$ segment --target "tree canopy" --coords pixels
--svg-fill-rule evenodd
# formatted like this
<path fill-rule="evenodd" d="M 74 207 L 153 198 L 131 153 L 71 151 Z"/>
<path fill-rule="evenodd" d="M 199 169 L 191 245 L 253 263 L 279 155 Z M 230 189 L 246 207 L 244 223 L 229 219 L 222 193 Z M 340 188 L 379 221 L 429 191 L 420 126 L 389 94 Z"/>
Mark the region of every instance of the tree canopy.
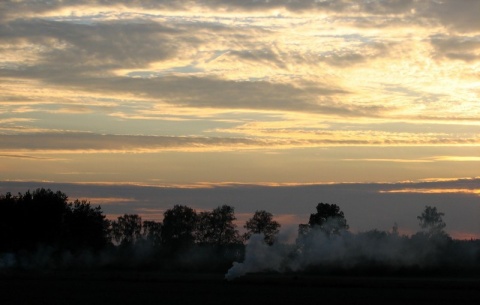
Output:
<path fill-rule="evenodd" d="M 308 226 L 303 226 L 299 227 L 299 233 L 305 232 L 312 228 L 320 230 L 328 235 L 338 235 L 341 231 L 348 230 L 349 227 L 345 218 L 343 211 L 341 211 L 339 206 L 335 204 L 323 203 L 319 203 L 316 208 L 317 212 L 310 215 Z"/>
<path fill-rule="evenodd" d="M 112 221 L 111 225 L 112 227 L 112 236 L 115 241 L 121 245 L 129 245 L 133 244 L 139 240 L 142 236 L 142 220 L 140 216 L 135 214 L 126 214 L 119 217 L 116 221 Z"/>
<path fill-rule="evenodd" d="M 224 205 L 214 209 L 213 211 L 209 212 L 208 211 L 200 213 L 197 225 L 196 236 L 197 241 L 202 244 L 210 244 L 219 246 L 221 245 L 236 244 L 241 243 L 239 233 L 234 222 L 236 218 L 234 214 L 234 208 L 228 205 Z"/>
<path fill-rule="evenodd" d="M 110 224 L 103 213 L 100 206 L 92 207 L 89 201 L 76 199 L 73 203 L 70 203 L 66 213 L 64 221 L 69 230 L 68 237 L 69 248 L 74 248 L 81 249 L 90 248 L 98 250 L 102 248 L 110 242 L 109 237 L 109 232 Z"/>
<path fill-rule="evenodd" d="M 176 205 L 172 208 L 164 212 L 163 226 L 161 232 L 162 243 L 174 247 L 181 247 L 193 244 L 195 240 L 195 231 L 197 224 L 198 216 L 195 210 L 189 207 L 182 205 Z"/>
<path fill-rule="evenodd" d="M 143 224 L 142 231 L 142 235 L 147 242 L 148 242 L 155 247 L 161 246 L 162 241 L 161 237 L 162 238 L 161 234 L 163 226 L 164 225 L 160 222 L 154 221 L 144 221 Z"/>
<path fill-rule="evenodd" d="M 293 258 L 294 267 L 303 266 L 325 269 L 349 259 L 352 264 L 362 267 L 371 265 L 375 268 L 393 266 L 442 266 L 446 264 L 455 267 L 459 261 L 466 266 L 477 266 L 480 241 L 460 244 L 445 233 L 444 213 L 438 211 L 436 207 L 426 206 L 418 218 L 421 231 L 411 236 L 400 235 L 396 222 L 391 233 L 375 229 L 366 232 L 341 234 L 349 228 L 343 212 L 337 204 L 319 203 L 316 207 L 316 212 L 311 214 L 307 223 L 299 225 L 299 235 L 295 245 L 277 245 L 269 248 L 266 244 L 272 245 L 281 225 L 273 219 L 273 215 L 265 210 L 257 210 L 245 223 L 245 239 L 250 238 L 254 234 L 264 234 L 265 240 L 253 239 L 245 246 L 237 228 L 234 206 L 221 205 L 210 211 L 197 212 L 188 206 L 178 205 L 165 211 L 163 222 L 145 221 L 137 214 L 126 214 L 108 222 L 99 205 L 95 207 L 85 200 L 68 201 L 67 195 L 59 191 L 54 192 L 49 189 L 37 189 L 23 194 L 13 195 L 9 193 L 0 196 L 0 269 L 15 264 L 22 269 L 26 266 L 70 266 L 73 261 L 76 266 L 83 266 L 82 262 L 92 264 L 103 261 L 118 266 L 148 267 L 153 266 L 167 270 L 212 270 L 204 268 L 227 268 L 235 261 L 248 260 L 246 247 L 260 251 L 280 251 L 285 257 L 279 261 L 275 256 L 265 255 L 264 259 L 275 261 L 288 269 L 287 261 Z M 254 256 L 252 262 L 257 264 L 259 256 Z"/>
<path fill-rule="evenodd" d="M 39 245 L 48 245 L 73 250 L 78 250 L 87 248 L 94 249 L 100 249 L 108 243 L 108 230 L 109 224 L 99 207 L 92 207 L 88 201 L 76 201 L 69 204 L 67 195 L 59 191 L 55 192 L 49 189 L 42 188 L 14 196 L 9 193 L 0 197 L 0 249 L 9 251 L 32 250 Z"/>
<path fill-rule="evenodd" d="M 425 207 L 424 211 L 416 218 L 420 221 L 419 224 L 424 234 L 428 237 L 435 237 L 446 236 L 444 229 L 446 227 L 446 223 L 443 220 L 444 213 L 439 212 L 436 207 L 426 206 Z"/>
<path fill-rule="evenodd" d="M 279 231 L 280 225 L 279 223 L 273 220 L 273 215 L 265 210 L 257 210 L 252 217 L 246 223 L 244 227 L 247 231 L 244 236 L 248 239 L 254 234 L 264 234 L 265 238 L 264 239 L 267 244 L 272 245 L 274 242 L 275 238 Z"/>

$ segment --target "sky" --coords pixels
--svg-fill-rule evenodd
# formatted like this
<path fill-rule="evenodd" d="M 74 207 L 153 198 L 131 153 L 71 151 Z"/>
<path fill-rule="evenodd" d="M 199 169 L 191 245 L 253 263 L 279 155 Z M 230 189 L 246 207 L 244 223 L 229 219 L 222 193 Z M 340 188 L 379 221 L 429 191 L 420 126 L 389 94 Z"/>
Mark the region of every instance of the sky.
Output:
<path fill-rule="evenodd" d="M 125 213 L 139 213 L 146 219 L 161 219 L 163 211 L 178 203 L 204 211 L 225 203 L 235 206 L 240 226 L 257 209 L 268 209 L 288 228 L 307 221 L 318 202 L 336 203 L 343 209 L 352 230 L 390 229 L 396 221 L 402 232 L 411 233 L 419 229 L 417 217 L 426 205 L 438 206 L 444 213 L 448 232 L 457 238 L 480 237 L 480 17 L 480 0 L 202 0 L 198 1 L 74 0 L 1 0 L 0 5 L 0 193 L 14 193 L 42 187 L 63 190 L 72 198 L 85 198 L 100 205 L 110 218 Z"/>

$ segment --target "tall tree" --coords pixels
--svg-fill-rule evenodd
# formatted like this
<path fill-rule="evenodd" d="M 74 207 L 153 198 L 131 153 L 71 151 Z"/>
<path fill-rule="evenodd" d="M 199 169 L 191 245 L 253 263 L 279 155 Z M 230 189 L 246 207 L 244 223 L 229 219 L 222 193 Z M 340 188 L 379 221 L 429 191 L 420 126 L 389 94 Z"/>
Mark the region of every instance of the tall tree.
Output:
<path fill-rule="evenodd" d="M 161 233 L 162 242 L 167 245 L 174 247 L 181 247 L 193 244 L 195 240 L 195 235 L 194 237 L 198 216 L 196 211 L 189 207 L 181 205 L 176 205 L 171 209 L 167 210 L 164 214 L 163 225 Z"/>
<path fill-rule="evenodd" d="M 7 251 L 17 251 L 21 250 L 34 251 L 38 246 L 46 245 L 61 249 L 78 250 L 82 248 L 99 249 L 107 244 L 109 224 L 102 212 L 100 207 L 93 208 L 88 201 L 77 201 L 67 204 L 68 196 L 60 191 L 54 192 L 49 189 L 42 188 L 13 196 L 9 193 L 0 197 L 0 250 Z"/>
<path fill-rule="evenodd" d="M 66 242 L 69 244 L 68 248 L 77 250 L 88 249 L 98 250 L 106 246 L 109 242 L 108 236 L 110 223 L 105 218 L 100 206 L 94 207 L 86 200 L 75 200 L 74 202 L 69 204 L 69 208 L 65 216 L 65 220 L 67 228 Z"/>
<path fill-rule="evenodd" d="M 427 235 L 427 237 L 446 236 L 444 229 L 446 225 L 442 218 L 444 215 L 444 213 L 438 212 L 436 207 L 426 206 L 424 210 L 421 215 L 416 218 L 421 222 L 419 224 L 423 231 L 423 233 Z"/>
<path fill-rule="evenodd" d="M 319 203 L 316 208 L 317 212 L 310 215 L 308 225 L 310 229 L 318 229 L 330 236 L 331 235 L 337 235 L 341 232 L 348 229 L 349 227 L 345 218 L 343 211 L 340 210 L 340 207 L 335 204 Z M 306 227 L 302 226 L 302 231 L 307 233 Z"/>
<path fill-rule="evenodd" d="M 58 246 L 61 242 L 61 238 L 65 228 L 64 218 L 68 208 L 68 196 L 60 191 L 54 192 L 52 190 L 42 188 L 34 190 L 31 194 L 28 190 L 24 195 L 20 195 L 19 201 L 21 209 L 23 210 L 25 224 L 21 227 L 27 230 L 22 232 L 24 240 L 34 243 L 53 245 Z"/>
<path fill-rule="evenodd" d="M 0 234 L 0 248 L 11 251 L 22 250 L 33 250 L 40 245 L 44 245 L 61 246 L 65 232 L 65 216 L 68 210 L 67 195 L 59 191 L 55 193 L 49 189 L 41 188 L 32 192 L 28 191 L 24 194 L 19 193 L 18 196 L 13 196 L 9 193 L 0 197 L 0 220 L 2 232 Z"/>
<path fill-rule="evenodd" d="M 112 234 L 114 239 L 118 244 L 123 245 L 132 245 L 138 241 L 141 237 L 142 229 L 142 220 L 140 216 L 135 214 L 125 214 L 125 215 L 118 217 L 117 220 L 112 222 Z"/>
<path fill-rule="evenodd" d="M 264 239 L 267 244 L 272 245 L 274 242 L 275 238 L 279 231 L 280 225 L 279 223 L 273 220 L 273 215 L 267 211 L 261 210 L 257 210 L 251 219 L 247 221 L 244 227 L 247 231 L 244 236 L 248 239 L 254 234 L 264 234 Z"/>
<path fill-rule="evenodd" d="M 228 205 L 224 205 L 214 209 L 213 211 L 200 213 L 196 234 L 196 238 L 199 243 L 205 244 L 224 245 L 241 243 L 241 241 L 239 233 L 234 222 L 236 218 L 234 214 L 234 208 Z"/>
<path fill-rule="evenodd" d="M 151 221 L 144 221 L 143 224 L 142 228 L 142 232 L 143 238 L 153 246 L 155 247 L 160 245 L 162 240 L 161 231 L 162 233 L 162 228 L 163 226 L 161 222 Z"/>
<path fill-rule="evenodd" d="M 16 250 L 19 240 L 20 236 L 18 228 L 20 225 L 21 214 L 18 206 L 18 202 L 19 198 L 16 196 L 14 196 L 9 192 L 4 195 L 0 195 L 0 252 L 8 252 Z"/>

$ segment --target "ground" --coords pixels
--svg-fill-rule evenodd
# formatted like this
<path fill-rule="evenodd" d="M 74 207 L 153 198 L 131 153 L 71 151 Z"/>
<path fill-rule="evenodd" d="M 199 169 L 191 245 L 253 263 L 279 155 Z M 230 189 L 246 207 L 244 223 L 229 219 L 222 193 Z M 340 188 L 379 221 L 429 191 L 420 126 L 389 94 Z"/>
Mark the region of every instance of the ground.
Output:
<path fill-rule="evenodd" d="M 223 274 L 163 274 L 151 272 L 79 272 L 71 273 L 67 272 L 55 273 L 5 273 L 0 275 L 0 304 L 50 304 L 104 304 L 183 304 L 304 304 L 421 304 L 480 304 L 480 277 L 459 278 L 383 277 L 327 276 L 319 276 L 308 274 L 253 274 L 228 282 L 223 279 Z"/>

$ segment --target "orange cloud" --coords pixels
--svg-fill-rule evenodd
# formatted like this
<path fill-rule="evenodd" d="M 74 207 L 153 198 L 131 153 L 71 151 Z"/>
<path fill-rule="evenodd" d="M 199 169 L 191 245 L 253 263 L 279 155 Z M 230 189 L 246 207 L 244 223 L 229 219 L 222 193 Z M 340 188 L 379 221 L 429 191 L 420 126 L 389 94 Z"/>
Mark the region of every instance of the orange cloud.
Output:
<path fill-rule="evenodd" d="M 378 192 L 383 193 L 411 193 L 432 194 L 453 193 L 458 193 L 471 194 L 475 195 L 480 196 L 480 189 L 463 189 L 441 188 L 405 188 L 407 189 L 387 190 L 382 190 Z"/>

